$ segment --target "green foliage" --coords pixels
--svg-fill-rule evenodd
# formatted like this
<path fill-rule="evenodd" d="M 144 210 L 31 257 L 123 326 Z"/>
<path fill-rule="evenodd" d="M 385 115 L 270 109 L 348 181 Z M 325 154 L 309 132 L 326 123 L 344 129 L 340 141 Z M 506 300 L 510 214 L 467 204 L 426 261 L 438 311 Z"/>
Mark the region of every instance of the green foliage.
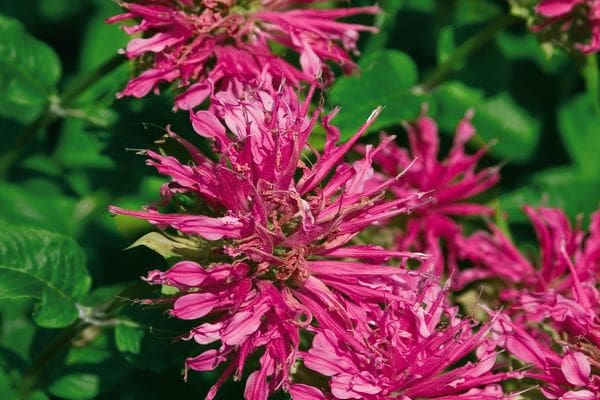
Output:
<path fill-rule="evenodd" d="M 85 253 L 72 238 L 43 230 L 4 225 L 0 229 L 0 300 L 10 300 L 29 298 L 36 299 L 38 303 L 33 318 L 42 327 L 60 327 L 70 325 L 78 316 L 76 302 L 84 296 L 89 289 L 91 281 L 85 266 Z"/>
<path fill-rule="evenodd" d="M 33 37 L 27 32 L 19 21 L 0 15 L 0 76 L 0 88 L 2 92 L 0 99 L 0 116 L 15 118 L 25 122 L 31 120 L 42 107 L 50 101 L 50 97 L 55 93 L 55 87 L 61 75 L 61 64 L 57 55 L 49 46 Z"/>
<path fill-rule="evenodd" d="M 369 132 L 375 132 L 383 127 L 396 124 L 405 119 L 414 119 L 418 114 L 422 103 L 426 101 L 426 97 L 413 93 L 412 89 L 416 85 L 418 78 L 418 72 L 415 64 L 407 54 L 397 51 L 386 50 L 370 54 L 361 59 L 359 63 L 361 70 L 359 75 L 340 78 L 333 87 L 330 93 L 331 103 L 341 107 L 341 111 L 334 121 L 341 130 L 344 139 L 348 139 L 370 115 L 373 110 L 379 106 L 385 106 L 384 110 L 370 128 Z"/>
<path fill-rule="evenodd" d="M 483 139 L 487 142 L 498 139 L 498 142 L 491 151 L 501 157 L 514 162 L 521 162 L 529 160 L 535 152 L 540 132 L 540 123 L 519 106 L 509 93 L 502 93 L 485 101 L 480 105 L 476 107 L 476 114 L 473 121 Z"/>
<path fill-rule="evenodd" d="M 441 127 L 445 130 L 451 132 L 453 128 L 462 117 L 467 109 L 471 108 L 476 112 L 473 121 L 479 136 L 479 144 L 485 143 L 496 142 L 489 151 L 501 159 L 513 162 L 524 162 L 530 160 L 536 149 L 541 130 L 540 123 L 519 106 L 511 95 L 505 92 L 487 99 L 484 96 L 483 91 L 468 87 L 459 82 L 449 82 L 438 88 L 434 94 L 438 110 L 436 116 Z"/>
<path fill-rule="evenodd" d="M 558 119 L 558 124 L 560 133 L 570 157 L 572 161 L 576 164 L 580 171 L 591 178 L 596 178 L 600 172 L 600 163 L 598 159 L 598 152 L 600 148 L 600 110 L 596 110 L 589 97 L 585 95 L 581 95 L 564 103 L 559 110 Z"/>
<path fill-rule="evenodd" d="M 582 173 L 577 168 L 558 168 L 554 169 L 548 169 L 532 175 L 522 182 L 519 188 L 500 196 L 500 204 L 502 209 L 508 212 L 513 223 L 521 222 L 526 223 L 527 219 L 521 210 L 524 205 L 555 207 L 562 208 L 573 220 L 579 216 L 587 216 L 600 208 L 600 183 L 596 176 L 590 176 Z"/>
<path fill-rule="evenodd" d="M 107 333 L 101 331 L 95 327 L 91 327 L 83 337 L 90 336 L 90 342 L 80 348 L 72 347 L 65 358 L 63 366 L 52 373 L 48 389 L 49 393 L 60 398 L 71 400 L 80 400 L 95 399 L 100 395 L 109 391 L 129 372 L 130 367 L 116 351 Z"/>

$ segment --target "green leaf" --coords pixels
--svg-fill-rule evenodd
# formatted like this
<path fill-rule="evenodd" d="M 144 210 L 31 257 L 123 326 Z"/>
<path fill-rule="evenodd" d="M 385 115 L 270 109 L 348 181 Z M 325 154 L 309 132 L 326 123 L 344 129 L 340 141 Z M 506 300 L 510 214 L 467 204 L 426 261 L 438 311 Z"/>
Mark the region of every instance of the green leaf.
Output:
<path fill-rule="evenodd" d="M 437 49 L 437 59 L 438 65 L 444 63 L 452 54 L 455 51 L 456 47 L 454 35 L 454 31 L 452 26 L 449 25 L 442 28 L 438 36 Z"/>
<path fill-rule="evenodd" d="M 140 353 L 141 349 L 141 342 L 144 335 L 144 331 L 142 329 L 123 324 L 119 324 L 115 329 L 115 342 L 120 352 L 127 353 L 131 353 L 136 355 Z"/>
<path fill-rule="evenodd" d="M 31 299 L 19 299 L 14 301 L 3 300 L 0 306 L 0 346 L 5 350 L 9 352 L 11 356 L 16 356 L 24 363 L 29 360 L 32 343 L 36 332 L 36 326 L 31 320 L 30 316 L 31 312 Z M 16 368 L 18 362 L 12 361 L 10 365 Z"/>
<path fill-rule="evenodd" d="M 63 167 L 71 168 L 114 169 L 116 165 L 114 161 L 106 155 L 102 154 L 107 145 L 107 142 L 110 137 L 110 133 L 103 131 L 92 131 L 86 130 L 86 121 L 80 120 L 70 119 L 66 121 L 55 152 L 55 158 Z"/>
<path fill-rule="evenodd" d="M 82 43 L 79 55 L 79 65 L 81 72 L 91 72 L 114 56 L 119 48 L 125 47 L 130 37 L 115 25 L 105 23 L 106 18 L 116 15 L 122 11 L 117 3 L 110 1 L 99 1 L 97 7 L 97 11 L 90 19 L 82 31 Z M 80 96 L 79 101 L 84 102 L 92 101 L 95 106 L 99 96 L 104 97 L 103 105 L 108 107 L 115 99 L 114 94 L 123 88 L 128 79 L 129 69 L 127 62 L 105 76 Z"/>
<path fill-rule="evenodd" d="M 195 259 L 199 259 L 204 260 L 208 258 L 214 258 L 214 256 L 207 255 L 207 252 L 210 253 L 210 246 L 206 247 L 205 241 L 179 237 L 169 237 L 157 232 L 150 232 L 140 238 L 126 249 L 130 249 L 140 246 L 144 246 L 152 250 L 167 260 L 178 258 Z"/>
<path fill-rule="evenodd" d="M 65 399 L 74 400 L 84 400 L 96 398 L 114 387 L 131 369 L 118 353 L 106 331 L 94 326 L 83 332 L 81 339 L 85 342 L 78 344 L 84 347 L 71 347 L 68 352 L 63 364 L 58 365 L 46 378 L 50 383 L 48 387 L 48 392 L 55 396 Z"/>
<path fill-rule="evenodd" d="M 600 148 L 600 115 L 596 113 L 588 95 L 581 95 L 562 105 L 559 110 L 558 119 L 559 129 L 567 150 L 571 158 L 583 173 L 590 176 L 597 176 L 600 171 L 600 164 L 598 161 L 598 152 Z"/>
<path fill-rule="evenodd" d="M 83 208 L 79 209 L 78 202 L 73 198 L 62 194 L 59 188 L 46 180 L 37 180 L 23 183 L 18 186 L 4 182 L 0 186 L 0 221 L 21 225 L 27 225 L 68 234 L 74 235 L 78 232 L 82 220 L 87 214 Z"/>
<path fill-rule="evenodd" d="M 41 326 L 50 328 L 67 326 L 79 317 L 75 304 L 89 291 L 91 279 L 85 266 L 85 255 L 83 249 L 71 238 L 60 234 L 31 228 L 2 225 L 0 229 L 0 300 L 8 300 L 30 298 L 38 300 L 33 319 Z"/>
<path fill-rule="evenodd" d="M 503 55 L 513 62 L 524 60 L 529 62 L 533 61 L 540 69 L 546 73 L 555 73 L 561 70 L 565 65 L 569 63 L 569 58 L 565 53 L 558 52 L 552 57 L 548 57 L 543 51 L 535 37 L 528 32 L 517 34 L 506 31 L 502 31 L 497 34 L 495 38 L 495 42 L 501 50 Z"/>
<path fill-rule="evenodd" d="M 475 115 L 473 120 L 479 139 L 476 144 L 480 146 L 493 141 L 498 142 L 490 148 L 490 153 L 499 158 L 506 159 L 512 162 L 522 162 L 527 161 L 534 155 L 541 130 L 540 122 L 529 115 L 526 110 L 516 103 L 510 94 L 505 92 L 485 100 L 483 91 L 467 86 L 459 82 L 455 81 L 440 86 L 434 93 L 437 111 L 435 116 L 440 126 L 444 132 L 454 132 L 454 128 L 467 109 L 471 108 L 475 109 Z"/>
<path fill-rule="evenodd" d="M 386 126 L 397 124 L 403 120 L 416 118 L 419 113 L 421 105 L 426 100 L 427 96 L 414 94 L 411 90 L 418 80 L 417 69 L 414 62 L 407 54 L 393 50 L 386 50 L 373 53 L 363 58 L 359 63 L 361 70 L 360 75 L 340 78 L 333 87 L 330 93 L 331 99 L 330 103 L 341 107 L 341 111 L 333 122 L 342 130 L 342 139 L 348 139 L 367 119 L 373 110 L 380 106 L 385 106 L 384 110 L 370 128 L 370 132 L 376 131 Z"/>
<path fill-rule="evenodd" d="M 486 141 L 498 140 L 497 144 L 491 149 L 491 153 L 513 162 L 526 162 L 534 155 L 540 134 L 541 128 L 540 122 L 534 118 L 523 108 L 517 103 L 509 93 L 504 92 L 487 100 L 476 108 L 476 112 L 473 121 L 479 135 Z"/>
<path fill-rule="evenodd" d="M 138 368 L 154 371 L 160 371 L 173 365 L 180 365 L 181 361 L 192 349 L 195 344 L 181 340 L 174 346 L 173 338 L 179 336 L 183 332 L 189 331 L 192 327 L 188 322 L 174 320 L 161 313 L 151 312 L 130 306 L 124 313 L 127 319 L 122 319 L 115 328 L 114 339 L 116 346 L 128 362 Z"/>
<path fill-rule="evenodd" d="M 379 5 L 383 11 L 376 15 L 374 26 L 380 29 L 378 33 L 370 36 L 368 40 L 367 45 L 363 50 L 363 54 L 368 54 L 385 48 L 390 39 L 390 37 L 396 24 L 396 17 L 403 7 L 406 0 L 382 0 Z"/>
<path fill-rule="evenodd" d="M 73 373 L 71 374 L 62 376 L 51 384 L 48 388 L 48 390 L 52 395 L 71 400 L 83 400 L 92 399 L 98 395 L 100 390 L 100 376 L 90 373 Z"/>
<path fill-rule="evenodd" d="M 178 256 L 176 251 L 178 243 L 160 233 L 156 232 L 150 232 L 140 238 L 126 249 L 129 249 L 140 246 L 144 246 L 154 251 L 159 254 L 166 259 Z"/>
<path fill-rule="evenodd" d="M 434 0 L 407 0 L 406 4 L 406 8 L 417 11 L 425 13 L 430 13 L 434 11 L 436 6 L 436 1 Z"/>
<path fill-rule="evenodd" d="M 597 178 L 583 175 L 580 171 L 574 168 L 557 168 L 544 171 L 535 175 L 527 182 L 512 192 L 500 196 L 500 207 L 509 213 L 511 222 L 527 222 L 527 217 L 520 211 L 524 205 L 555 207 L 562 208 L 572 220 L 582 213 L 586 215 L 597 210 L 600 205 L 600 184 Z"/>
<path fill-rule="evenodd" d="M 0 368 L 0 398 L 7 399 L 13 398 L 14 395 L 11 380 L 8 374 Z"/>
<path fill-rule="evenodd" d="M 466 110 L 474 107 L 484 102 L 484 95 L 483 91 L 465 85 L 457 81 L 452 81 L 442 85 L 435 90 L 434 96 L 437 107 L 437 111 L 435 115 L 436 121 L 443 132 L 453 132 L 458 122 L 465 114 Z"/>
<path fill-rule="evenodd" d="M 487 21 L 501 14 L 502 14 L 502 9 L 498 6 L 487 1 L 477 0 L 458 0 L 455 7 L 454 14 L 454 23 L 459 26 L 482 23 Z"/>
<path fill-rule="evenodd" d="M 22 121 L 29 120 L 38 112 L 55 92 L 55 87 L 61 75 L 61 66 L 59 58 L 49 46 L 29 35 L 19 21 L 0 15 L 0 89 L 2 93 L 0 97 L 0 115 L 17 118 Z"/>

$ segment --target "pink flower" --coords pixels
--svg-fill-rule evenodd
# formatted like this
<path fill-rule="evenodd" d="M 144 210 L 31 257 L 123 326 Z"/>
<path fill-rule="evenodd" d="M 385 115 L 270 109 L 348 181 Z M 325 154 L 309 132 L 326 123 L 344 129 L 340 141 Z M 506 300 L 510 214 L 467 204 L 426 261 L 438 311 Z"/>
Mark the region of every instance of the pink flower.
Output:
<path fill-rule="evenodd" d="M 302 358 L 306 367 L 329 378 L 328 387 L 313 388 L 312 394 L 303 383 L 296 384 L 291 392 L 294 400 L 317 399 L 319 390 L 322 399 L 363 399 L 367 400 L 402 399 L 502 399 L 509 398 L 496 383 L 515 375 L 510 373 L 492 373 L 496 358 L 495 345 L 486 335 L 490 329 L 489 325 L 481 326 L 476 333 L 473 321 L 460 319 L 455 308 L 447 306 L 446 291 L 431 283 L 425 283 L 426 289 L 417 289 L 402 301 L 390 303 L 385 309 L 363 304 L 359 307 L 347 306 L 353 322 L 351 327 L 338 327 L 324 323 L 318 327 L 310 350 Z M 475 352 L 474 361 L 464 362 L 464 358 Z"/>
<path fill-rule="evenodd" d="M 467 200 L 483 192 L 499 181 L 498 168 L 487 168 L 477 171 L 477 163 L 487 150 L 483 149 L 474 154 L 470 155 L 465 152 L 465 144 L 474 134 L 475 130 L 471 123 L 472 112 L 468 112 L 464 119 L 460 121 L 457 127 L 453 147 L 445 160 L 439 162 L 439 139 L 437 126 L 434 120 L 426 116 L 425 111 L 414 124 L 406 125 L 410 147 L 409 151 L 392 143 L 374 157 L 376 165 L 380 167 L 384 179 L 402 174 L 402 179 L 397 180 L 389 190 L 400 199 L 415 193 L 425 193 L 429 201 L 414 209 L 408 220 L 405 232 L 397 238 L 397 247 L 403 249 L 413 248 L 433 255 L 432 263 L 435 273 L 439 276 L 443 273 L 445 263 L 440 240 L 445 239 L 449 249 L 449 270 L 455 270 L 452 260 L 454 256 L 453 240 L 462 231 L 453 217 L 462 216 L 482 216 L 491 215 L 493 211 L 488 207 Z"/>
<path fill-rule="evenodd" d="M 290 383 L 289 371 L 296 361 L 300 329 L 307 329 L 313 320 L 319 324 L 329 321 L 351 324 L 345 304 L 382 304 L 403 298 L 405 292 L 412 293 L 419 275 L 397 267 L 380 265 L 391 257 L 422 256 L 400 251 L 388 251 L 376 246 L 350 244 L 351 239 L 367 227 L 408 211 L 417 196 L 385 201 L 384 192 L 396 179 L 389 179 L 376 186 L 364 187 L 372 173 L 371 160 L 390 140 L 375 148 L 367 147 L 365 158 L 349 165 L 342 159 L 377 115 L 378 110 L 346 144 L 336 145 L 340 132 L 329 124 L 332 114 L 323 118 L 323 126 L 328 135 L 323 153 L 314 152 L 314 159 L 304 152 L 308 137 L 317 121 L 318 112 L 308 115 L 310 98 L 301 104 L 288 90 L 275 93 L 249 90 L 241 100 L 226 92 L 217 93 L 212 98 L 214 113 L 202 111 L 192 115 L 198 133 L 213 140 L 221 155 L 219 160 L 212 161 L 189 143 L 173 133 L 168 133 L 188 150 L 190 161 L 182 161 L 150 151 L 148 163 L 173 180 L 164 189 L 161 203 L 152 205 L 145 211 L 128 211 L 112 206 L 111 212 L 145 219 L 163 229 L 167 235 L 185 235 L 198 244 L 188 252 L 209 261 L 203 264 L 184 260 L 166 272 L 152 271 L 146 279 L 155 284 L 164 284 L 178 288 L 180 292 L 172 298 L 172 314 L 182 319 L 203 320 L 188 336 L 201 344 L 220 342 L 221 346 L 186 360 L 188 368 L 208 371 L 228 359 L 230 365 L 207 397 L 212 398 L 220 384 L 232 373 L 240 377 L 247 356 L 264 347 L 260 369 L 250 374 L 246 388 L 246 399 L 263 399 L 277 389 L 288 390 Z"/>
<path fill-rule="evenodd" d="M 532 378 L 541 386 L 541 391 L 547 399 L 576 400 L 594 400 L 600 397 L 600 376 L 592 372 L 592 362 L 597 369 L 599 365 L 598 361 L 581 352 L 577 351 L 569 346 L 564 346 L 561 354 L 557 353 L 551 346 L 530 335 L 516 324 L 510 321 L 506 315 L 500 315 L 495 320 L 493 329 L 499 340 L 499 345 L 506 348 L 511 355 L 528 364 L 529 368 L 523 372 L 523 377 Z"/>
<path fill-rule="evenodd" d="M 536 10 L 541 20 L 539 24 L 533 27 L 533 30 L 537 32 L 543 32 L 546 36 L 555 37 L 555 41 L 562 46 L 568 48 L 573 47 L 585 54 L 594 53 L 600 50 L 600 1 L 596 0 L 543 0 L 537 5 Z M 564 38 L 566 33 L 566 43 Z"/>
<path fill-rule="evenodd" d="M 525 207 L 525 211 L 532 221 L 540 244 L 540 253 L 541 259 L 538 266 L 530 262 L 502 233 L 498 228 L 492 226 L 493 235 L 483 232 L 477 232 L 469 238 L 459 241 L 462 257 L 475 262 L 476 268 L 465 270 L 460 279 L 464 283 L 478 279 L 499 278 L 509 286 L 501 293 L 502 298 L 510 304 L 513 310 L 512 316 L 524 322 L 551 320 L 554 327 L 560 332 L 568 333 L 572 338 L 584 338 L 600 348 L 600 294 L 597 288 L 600 275 L 600 213 L 592 214 L 589 237 L 586 239 L 584 232 L 578 229 L 572 229 L 567 218 L 561 210 L 546 208 L 536 210 L 530 207 Z"/>
<path fill-rule="evenodd" d="M 590 363 L 600 367 L 600 293 L 598 289 L 600 274 L 600 213 L 592 214 L 589 235 L 577 228 L 573 229 L 564 213 L 557 209 L 524 207 L 533 224 L 540 244 L 540 262 L 532 263 L 506 238 L 498 228 L 492 226 L 493 235 L 483 232 L 478 232 L 459 243 L 462 257 L 475 262 L 475 268 L 463 271 L 460 278 L 464 284 L 477 279 L 497 278 L 506 285 L 500 292 L 500 298 L 507 306 L 505 311 L 512 321 L 503 321 L 501 330 L 510 337 L 506 347 L 523 361 L 532 363 L 546 374 L 559 376 L 554 383 L 559 386 L 547 389 L 555 399 L 560 391 L 562 398 L 595 398 L 600 395 L 599 376 L 588 373 Z M 564 392 L 583 385 L 595 395 L 590 397 L 585 392 L 579 397 L 572 393 L 567 396 Z M 551 345 L 566 347 L 568 351 L 562 356 L 558 356 L 550 349 Z M 575 366 L 589 379 L 577 378 Z M 536 376 L 545 383 L 547 378 Z"/>
<path fill-rule="evenodd" d="M 375 28 L 349 23 L 338 22 L 337 19 L 363 13 L 374 14 L 380 10 L 376 7 L 333 9 L 314 9 L 298 7 L 315 1 L 269 0 L 239 2 L 232 0 L 149 0 L 144 2 L 118 1 L 127 12 L 108 19 L 110 23 L 134 19 L 137 24 L 123 28 L 128 34 L 141 36 L 131 40 L 124 52 L 129 58 L 139 60 L 143 72 L 131 80 L 119 96 L 143 97 L 151 90 L 157 91 L 160 82 L 176 82 L 181 92 L 176 99 L 176 108 L 191 109 L 201 104 L 210 94 L 210 84 L 220 89 L 240 93 L 242 85 L 251 83 L 276 85 L 283 80 L 293 86 L 302 81 L 312 82 L 323 74 L 328 82 L 334 77 L 326 63 L 330 61 L 340 65 L 348 73 L 356 67 L 347 52 L 357 53 L 356 44 L 360 31 L 376 32 Z M 273 43 L 284 46 L 299 54 L 300 70 L 271 51 Z"/>

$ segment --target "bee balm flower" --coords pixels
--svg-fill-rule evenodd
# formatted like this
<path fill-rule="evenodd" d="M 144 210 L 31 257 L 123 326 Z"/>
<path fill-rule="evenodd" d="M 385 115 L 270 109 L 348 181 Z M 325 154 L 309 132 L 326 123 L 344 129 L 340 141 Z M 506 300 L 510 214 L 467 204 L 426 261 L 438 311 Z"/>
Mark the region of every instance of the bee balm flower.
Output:
<path fill-rule="evenodd" d="M 321 75 L 330 80 L 334 76 L 326 64 L 327 60 L 339 65 L 348 73 L 356 67 L 347 52 L 357 52 L 356 45 L 360 31 L 375 32 L 374 28 L 356 24 L 340 22 L 336 19 L 364 13 L 373 14 L 380 10 L 376 7 L 345 8 L 328 10 L 299 7 L 316 1 L 272 0 L 149 0 L 144 2 L 124 1 L 118 2 L 127 12 L 108 19 L 112 23 L 125 20 L 135 20 L 137 24 L 123 28 L 128 34 L 141 36 L 131 40 L 124 51 L 129 58 L 138 60 L 139 67 L 143 72 L 131 80 L 120 96 L 142 97 L 152 90 L 157 90 L 160 82 L 176 82 L 182 91 L 176 100 L 176 108 L 191 109 L 202 103 L 210 93 L 209 85 L 214 84 L 220 90 L 239 91 L 242 84 L 256 83 L 257 78 L 277 84 L 283 79 L 295 86 L 301 81 L 312 82 Z M 300 69 L 272 52 L 272 44 L 281 45 L 299 54 Z"/>
<path fill-rule="evenodd" d="M 183 139 L 171 133 L 189 151 L 190 161 L 186 162 L 148 151 L 149 163 L 173 180 L 164 190 L 162 203 L 140 212 L 111 208 L 112 212 L 146 219 L 172 235 L 185 235 L 198 243 L 197 248 L 209 255 L 208 262 L 182 261 L 166 272 L 152 271 L 147 278 L 151 283 L 171 285 L 180 290 L 173 300 L 172 314 L 182 319 L 203 320 L 188 336 L 201 344 L 220 342 L 221 346 L 186 360 L 188 368 L 208 371 L 226 360 L 231 362 L 209 395 L 211 399 L 224 378 L 234 373 L 241 377 L 246 358 L 260 348 L 264 348 L 260 369 L 251 373 L 246 386 L 246 399 L 265 399 L 267 394 L 290 385 L 289 371 L 296 361 L 300 330 L 329 321 L 345 325 L 351 324 L 345 304 L 370 304 L 374 306 L 399 299 L 414 290 L 418 275 L 400 268 L 380 264 L 391 257 L 411 257 L 411 253 L 385 250 L 375 246 L 349 244 L 350 240 L 367 227 L 408 211 L 414 201 L 413 197 L 384 201 L 384 190 L 394 182 L 393 178 L 365 189 L 366 182 L 372 174 L 371 160 L 390 140 L 375 148 L 367 148 L 363 159 L 351 164 L 343 163 L 344 157 L 375 117 L 377 113 L 345 144 L 338 146 L 339 131 L 329 124 L 330 116 L 324 117 L 323 126 L 327 133 L 325 150 L 311 160 L 304 151 L 319 114 L 308 114 L 309 98 L 302 104 L 287 92 L 250 91 L 240 100 L 226 92 L 214 94 L 212 112 L 202 110 L 192 116 L 198 134 L 212 138 L 221 155 L 219 160 L 212 161 Z"/>
<path fill-rule="evenodd" d="M 486 335 L 490 329 L 490 325 L 484 325 L 475 333 L 475 324 L 458 316 L 455 308 L 448 306 L 445 291 L 429 282 L 426 289 L 415 290 L 413 298 L 391 303 L 385 309 L 375 306 L 349 307 L 354 324 L 351 328 L 331 330 L 327 324 L 317 328 L 312 347 L 302 358 L 306 367 L 330 378 L 328 387 L 312 388 L 312 397 L 308 396 L 310 385 L 300 384 L 293 385 L 291 393 L 294 400 L 323 399 L 363 399 L 367 400 L 408 399 L 504 399 L 509 398 L 496 383 L 511 377 L 511 373 L 492 373 L 496 358 L 495 345 Z M 472 362 L 459 362 L 471 353 L 476 353 Z"/>
<path fill-rule="evenodd" d="M 507 349 L 518 358 L 535 366 L 535 370 L 528 374 L 541 382 L 548 399 L 596 399 L 600 394 L 600 378 L 597 373 L 591 373 L 591 367 L 600 367 L 600 294 L 599 290 L 600 268 L 600 213 L 592 214 L 589 235 L 577 228 L 572 228 L 565 214 L 560 209 L 524 207 L 533 224 L 540 244 L 539 262 L 531 262 L 506 238 L 498 228 L 492 227 L 494 235 L 484 232 L 478 232 L 458 243 L 463 257 L 475 262 L 475 268 L 464 270 L 460 277 L 465 282 L 489 278 L 497 278 L 506 285 L 500 292 L 500 297 L 505 305 L 505 316 L 498 320 L 499 331 L 504 335 Z M 556 354 L 555 348 L 564 348 L 563 354 Z"/>
<path fill-rule="evenodd" d="M 541 22 L 533 27 L 533 30 L 552 40 L 567 49 L 574 48 L 586 54 L 597 52 L 600 48 L 600 1 L 596 0 L 543 0 L 537 5 L 536 10 Z"/>
<path fill-rule="evenodd" d="M 454 253 L 453 242 L 461 230 L 453 217 L 462 216 L 483 216 L 492 214 L 492 208 L 467 200 L 483 192 L 499 181 L 498 168 L 487 168 L 477 171 L 477 163 L 485 153 L 486 148 L 472 154 L 465 153 L 465 143 L 476 133 L 471 121 L 472 113 L 468 113 L 466 117 L 458 123 L 453 147 L 445 160 L 439 160 L 439 136 L 436 122 L 425 114 L 421 115 L 415 123 L 406 125 L 410 147 L 410 151 L 392 143 L 374 157 L 374 161 L 379 168 L 384 179 L 396 175 L 405 168 L 407 169 L 402 179 L 395 182 L 390 188 L 390 192 L 401 198 L 416 193 L 426 193 L 426 197 L 430 200 L 415 208 L 409 217 L 405 231 L 397 240 L 397 247 L 403 249 L 411 248 L 417 251 L 422 251 L 433 255 L 434 272 L 439 276 L 443 273 L 445 264 L 440 241 L 445 238 L 452 259 Z"/>

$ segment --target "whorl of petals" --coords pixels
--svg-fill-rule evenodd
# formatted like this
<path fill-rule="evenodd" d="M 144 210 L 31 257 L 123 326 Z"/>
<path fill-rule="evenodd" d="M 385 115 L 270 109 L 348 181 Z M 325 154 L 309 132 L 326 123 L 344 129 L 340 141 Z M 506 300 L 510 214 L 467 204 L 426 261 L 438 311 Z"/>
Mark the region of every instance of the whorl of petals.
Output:
<path fill-rule="evenodd" d="M 518 375 L 511 373 L 493 373 L 496 357 L 495 343 L 487 336 L 491 325 L 483 325 L 476 331 L 474 322 L 459 317 L 455 308 L 448 306 L 446 298 L 446 291 L 431 282 L 421 281 L 421 287 L 401 301 L 391 303 L 384 309 L 363 304 L 359 307 L 348 307 L 354 323 L 351 329 L 343 329 L 324 324 L 315 329 L 316 333 L 310 350 L 301 356 L 306 367 L 329 378 L 329 387 L 319 389 L 300 384 L 291 392 L 294 400 L 315 399 L 319 398 L 381 400 L 393 398 L 402 399 L 424 398 L 431 399 L 510 399 L 496 383 Z M 476 360 L 456 365 L 462 359 L 470 353 L 476 353 Z"/>
<path fill-rule="evenodd" d="M 318 112 L 309 113 L 309 98 L 300 103 L 290 91 L 269 92 L 250 88 L 242 98 L 235 98 L 226 91 L 212 95 L 212 111 L 191 114 L 197 133 L 211 140 L 221 158 L 212 161 L 188 142 L 169 130 L 169 134 L 189 152 L 189 162 L 148 151 L 148 164 L 172 179 L 162 192 L 162 200 L 143 211 L 130 211 L 111 206 L 113 213 L 145 219 L 161 228 L 169 235 L 186 235 L 208 249 L 211 257 L 225 260 L 221 264 L 184 261 L 177 263 L 168 272 L 152 271 L 146 279 L 151 283 L 176 287 L 179 293 L 172 298 L 171 313 L 178 318 L 199 321 L 188 337 L 203 345 L 219 341 L 221 346 L 188 359 L 186 365 L 192 370 L 211 370 L 228 360 L 224 374 L 207 396 L 212 398 L 223 381 L 232 374 L 241 378 L 246 359 L 259 349 L 264 349 L 260 369 L 251 373 L 246 384 L 246 399 L 262 399 L 274 391 L 291 389 L 290 371 L 297 358 L 300 332 L 312 323 L 349 327 L 352 323 L 347 308 L 364 304 L 376 307 L 412 296 L 421 278 L 419 273 L 381 264 L 391 258 L 426 258 L 424 254 L 387 250 L 377 246 L 350 244 L 351 240 L 366 228 L 407 212 L 415 205 L 418 194 L 387 201 L 383 193 L 396 179 L 383 180 L 378 185 L 366 185 L 372 174 L 371 159 L 389 143 L 388 139 L 377 147 L 368 149 L 366 158 L 347 165 L 343 158 L 377 115 L 378 109 L 348 142 L 338 145 L 339 132 L 329 124 L 329 117 L 325 117 L 326 143 L 324 152 L 313 151 L 313 162 L 308 153 L 307 139 L 318 120 Z"/>
<path fill-rule="evenodd" d="M 152 90 L 157 91 L 161 82 L 176 83 L 181 92 L 176 101 L 176 109 L 194 109 L 210 96 L 210 84 L 219 89 L 241 95 L 243 86 L 249 84 L 276 86 L 284 80 L 290 85 L 296 86 L 301 82 L 313 82 L 322 78 L 329 83 L 334 76 L 326 62 L 330 61 L 339 65 L 348 73 L 357 67 L 347 52 L 357 53 L 356 42 L 361 31 L 375 32 L 375 28 L 357 24 L 340 22 L 338 19 L 359 14 L 374 14 L 380 12 L 376 6 L 338 9 L 316 9 L 300 7 L 316 1 L 270 0 L 230 1 L 194 0 L 149 0 L 142 3 L 131 1 L 118 1 L 126 12 L 108 19 L 109 24 L 132 19 L 136 24 L 123 27 L 126 33 L 135 36 L 123 51 L 128 58 L 138 60 L 143 72 L 131 80 L 119 96 L 143 97 Z M 271 43 L 280 44 L 299 54 L 300 69 L 272 52 Z"/>
<path fill-rule="evenodd" d="M 473 114 L 470 110 L 457 125 L 453 146 L 445 160 L 439 160 L 439 136 L 436 122 L 426 115 L 426 107 L 421 116 L 413 124 L 406 124 L 410 150 L 393 143 L 372 157 L 381 171 L 377 178 L 387 179 L 402 173 L 402 179 L 397 180 L 390 188 L 390 192 L 400 199 L 415 193 L 423 193 L 425 200 L 410 214 L 405 230 L 397 239 L 397 248 L 425 252 L 433 256 L 431 264 L 436 275 L 441 276 L 446 264 L 451 273 L 455 270 L 453 241 L 462 232 L 454 217 L 461 216 L 488 216 L 493 213 L 492 208 L 467 200 L 482 193 L 497 183 L 499 179 L 499 169 L 494 167 L 477 170 L 477 165 L 488 149 L 484 148 L 473 154 L 468 154 L 465 150 L 465 145 L 475 133 L 475 129 L 471 122 Z M 448 264 L 444 259 L 440 239 L 445 239 L 449 249 Z"/>

